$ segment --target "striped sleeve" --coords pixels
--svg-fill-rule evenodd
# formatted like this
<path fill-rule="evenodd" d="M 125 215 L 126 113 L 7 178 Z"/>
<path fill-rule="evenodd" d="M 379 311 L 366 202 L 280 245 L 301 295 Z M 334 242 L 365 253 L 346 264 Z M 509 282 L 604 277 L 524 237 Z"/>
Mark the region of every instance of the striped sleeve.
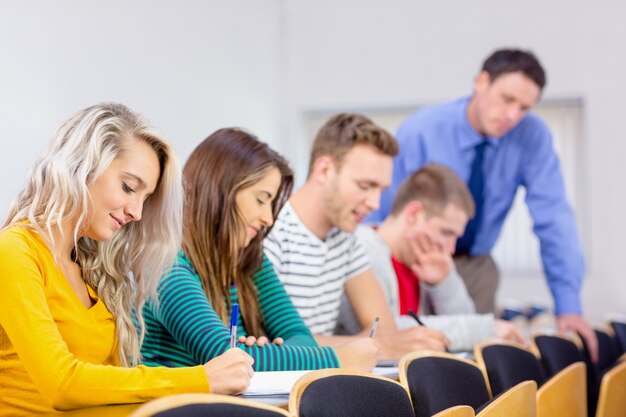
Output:
<path fill-rule="evenodd" d="M 172 337 L 175 342 L 199 364 L 203 364 L 227 351 L 230 346 L 230 335 L 228 327 L 222 322 L 204 294 L 200 281 L 191 266 L 179 262 L 163 280 L 159 288 L 159 308 L 156 316 L 163 327 Z M 296 370 L 320 369 L 340 366 L 334 350 L 315 346 L 295 346 L 287 343 L 281 346 L 269 343 L 262 347 L 240 345 L 240 347 L 254 358 L 254 370 L 261 371 Z M 270 291 L 264 298 L 270 307 L 280 304 Z M 168 358 L 168 353 L 164 351 L 158 356 L 167 363 L 179 363 L 175 358 Z M 238 328 L 238 336 L 246 336 L 241 317 Z M 285 328 L 293 332 L 298 327 L 289 323 Z M 173 350 L 169 355 L 176 355 Z M 269 307 L 268 312 L 275 311 Z"/>
<path fill-rule="evenodd" d="M 270 338 L 282 337 L 287 345 L 291 343 L 303 346 L 308 346 L 317 347 L 318 345 L 314 338 L 295 308 L 292 302 L 278 278 L 271 263 L 268 258 L 264 256 L 263 262 L 261 268 L 254 278 L 258 293 L 259 302 L 263 317 L 265 330 Z"/>
<path fill-rule="evenodd" d="M 354 234 L 350 234 L 351 245 L 349 259 L 349 270 L 347 280 L 359 275 L 369 270 L 370 266 L 369 257 L 368 257 L 364 246 L 360 239 Z"/>

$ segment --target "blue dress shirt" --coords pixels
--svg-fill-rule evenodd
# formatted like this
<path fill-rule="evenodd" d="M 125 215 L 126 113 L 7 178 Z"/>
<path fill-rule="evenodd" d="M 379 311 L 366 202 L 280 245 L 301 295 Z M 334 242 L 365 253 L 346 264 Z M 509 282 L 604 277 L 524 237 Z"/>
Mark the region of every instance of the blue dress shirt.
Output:
<path fill-rule="evenodd" d="M 558 158 L 553 148 L 551 134 L 542 120 L 528 113 L 513 130 L 500 138 L 487 138 L 489 144 L 485 150 L 485 191 L 483 217 L 470 252 L 473 255 L 489 254 L 495 244 L 519 186 L 526 187 L 526 202 L 534 223 L 533 229 L 540 241 L 541 255 L 547 280 L 555 302 L 556 314 L 581 313 L 580 291 L 584 272 L 584 262 L 573 211 L 566 198 L 563 179 Z M 397 136 L 400 146 L 400 153 L 394 161 L 392 186 L 383 193 L 380 209 L 369 216 L 368 221 L 381 222 L 390 211 L 395 193 L 402 181 L 425 163 L 434 162 L 446 165 L 454 171 L 467 183 L 477 144 L 483 140 L 483 136 L 473 129 L 467 118 L 468 97 L 457 100 L 421 109 L 411 115 L 399 128 Z"/>

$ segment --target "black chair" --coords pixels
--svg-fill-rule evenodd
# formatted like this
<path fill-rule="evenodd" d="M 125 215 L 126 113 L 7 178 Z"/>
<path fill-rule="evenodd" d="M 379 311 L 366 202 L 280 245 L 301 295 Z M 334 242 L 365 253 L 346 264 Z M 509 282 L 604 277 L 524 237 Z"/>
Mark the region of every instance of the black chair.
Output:
<path fill-rule="evenodd" d="M 524 347 L 518 343 L 501 341 L 491 342 L 486 342 L 480 343 L 475 346 L 475 357 L 480 366 L 486 371 L 491 389 L 492 395 L 496 396 L 505 391 L 515 386 L 521 382 L 529 380 L 535 381 L 539 387 L 546 381 L 547 377 L 545 372 L 538 358 Z"/>
<path fill-rule="evenodd" d="M 180 394 L 160 398 L 149 402 L 140 407 L 131 414 L 131 417 L 220 417 L 224 416 L 235 417 L 289 417 L 289 413 L 279 408 L 239 398 L 215 394 Z"/>
<path fill-rule="evenodd" d="M 623 354 L 626 350 L 626 323 L 622 322 L 612 321 L 611 320 L 610 325 L 613 330 L 615 334 L 615 337 L 617 341 L 619 350 L 619 354 Z"/>
<path fill-rule="evenodd" d="M 583 355 L 585 363 L 587 367 L 588 401 L 588 414 L 590 417 L 595 415 L 595 413 L 598 397 L 600 382 L 605 372 L 613 366 L 619 356 L 618 349 L 612 337 L 607 332 L 597 329 L 594 330 L 598 340 L 598 363 L 592 363 L 591 358 L 586 341 L 581 337 L 583 345 Z"/>
<path fill-rule="evenodd" d="M 556 335 L 535 335 L 532 339 L 533 343 L 540 355 L 541 362 L 548 378 L 554 375 L 571 364 L 584 361 L 583 354 L 577 345 L 572 341 L 564 337 Z"/>
<path fill-rule="evenodd" d="M 414 417 L 411 401 L 406 388 L 396 381 L 383 377 L 361 372 L 338 369 L 325 369 L 308 373 L 299 379 L 291 390 L 289 401 L 289 413 L 295 417 L 393 417 Z"/>
<path fill-rule="evenodd" d="M 478 408 L 490 399 L 489 389 L 484 375 L 480 367 L 475 363 L 447 353 L 422 351 L 405 355 L 401 360 L 399 366 L 399 378 L 401 383 L 408 387 L 416 417 L 428 417 L 454 406 L 463 405 L 471 406 L 474 410 Z"/>

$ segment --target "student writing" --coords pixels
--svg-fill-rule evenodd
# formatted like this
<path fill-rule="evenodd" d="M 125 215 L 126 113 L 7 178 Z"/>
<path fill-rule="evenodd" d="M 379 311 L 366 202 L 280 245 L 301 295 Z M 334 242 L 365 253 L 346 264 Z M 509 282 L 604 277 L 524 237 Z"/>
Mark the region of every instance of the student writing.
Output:
<path fill-rule="evenodd" d="M 158 279 L 174 260 L 181 236 L 182 193 L 180 170 L 173 150 L 161 135 L 134 112 L 119 104 L 100 104 L 83 110 L 68 119 L 58 130 L 48 150 L 32 167 L 25 189 L 18 195 L 0 234 L 0 416 L 15 416 L 106 404 L 143 402 L 156 397 L 183 392 L 239 393 L 247 387 L 252 371 L 252 357 L 236 348 L 203 365 L 179 369 L 138 367 L 140 338 L 131 321 L 131 306 L 141 306 L 147 298 L 154 296 Z M 144 323 L 141 315 L 138 320 L 140 331 Z"/>
<path fill-rule="evenodd" d="M 159 305 L 148 303 L 144 310 L 148 331 L 141 351 L 147 365 L 189 366 L 205 362 L 227 351 L 230 343 L 230 307 L 235 301 L 239 303 L 238 333 L 243 349 L 255 359 L 254 368 L 259 371 L 316 369 L 341 366 L 369 370 L 374 366 L 376 349 L 371 340 L 359 340 L 338 349 L 319 346 L 300 317 L 278 279 L 270 262 L 263 254 L 263 240 L 270 229 L 278 212 L 289 197 L 293 182 L 292 171 L 282 157 L 252 135 L 240 129 L 226 128 L 217 131 L 204 140 L 192 153 L 184 168 L 187 203 L 184 212 L 183 244 L 175 265 L 159 285 Z"/>

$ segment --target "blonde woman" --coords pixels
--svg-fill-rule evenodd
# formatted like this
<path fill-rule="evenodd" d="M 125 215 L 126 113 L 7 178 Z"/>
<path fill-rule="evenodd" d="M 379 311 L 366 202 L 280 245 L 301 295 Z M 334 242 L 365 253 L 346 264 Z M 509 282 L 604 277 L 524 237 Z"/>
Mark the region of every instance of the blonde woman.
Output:
<path fill-rule="evenodd" d="M 138 115 L 120 104 L 101 104 L 79 111 L 59 128 L 49 149 L 32 167 L 25 189 L 19 194 L 0 233 L 0 417 L 108 404 L 141 402 L 163 395 L 184 392 L 236 393 L 245 389 L 252 373 L 252 358 L 240 349 L 233 349 L 203 365 L 179 369 L 136 367 L 140 360 L 140 345 L 144 326 L 142 315 L 137 316 L 139 332 L 135 328 L 130 314 L 134 305 L 139 312 L 147 299 L 155 297 L 158 280 L 171 266 L 181 242 L 182 216 L 182 189 L 180 168 L 173 150 L 163 138 Z"/>

